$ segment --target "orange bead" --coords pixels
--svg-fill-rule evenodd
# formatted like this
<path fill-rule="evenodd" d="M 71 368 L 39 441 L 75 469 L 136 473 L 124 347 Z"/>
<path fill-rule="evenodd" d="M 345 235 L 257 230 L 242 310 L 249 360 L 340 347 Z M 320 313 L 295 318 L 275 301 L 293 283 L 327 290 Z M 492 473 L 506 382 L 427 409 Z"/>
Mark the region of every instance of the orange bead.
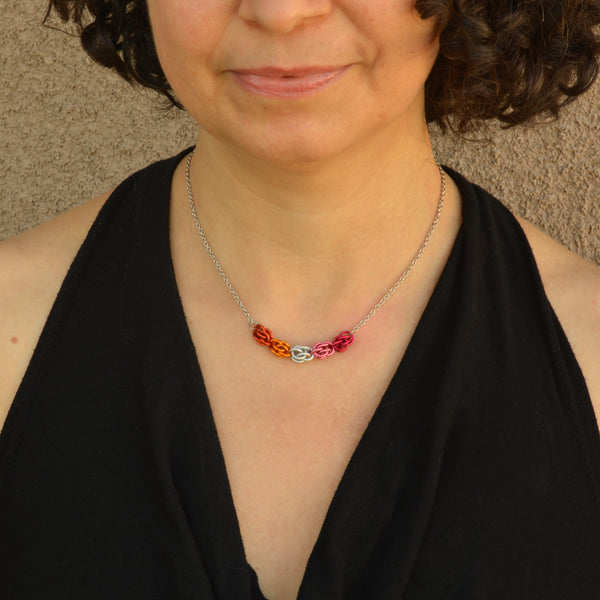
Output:
<path fill-rule="evenodd" d="M 261 345 L 270 346 L 272 339 L 272 335 L 271 331 L 262 325 L 260 324 L 256 324 L 253 330 L 253 336 L 256 341 Z"/>
<path fill-rule="evenodd" d="M 287 342 L 274 339 L 273 338 L 270 344 L 270 349 L 276 356 L 281 357 L 291 357 L 291 347 Z"/>

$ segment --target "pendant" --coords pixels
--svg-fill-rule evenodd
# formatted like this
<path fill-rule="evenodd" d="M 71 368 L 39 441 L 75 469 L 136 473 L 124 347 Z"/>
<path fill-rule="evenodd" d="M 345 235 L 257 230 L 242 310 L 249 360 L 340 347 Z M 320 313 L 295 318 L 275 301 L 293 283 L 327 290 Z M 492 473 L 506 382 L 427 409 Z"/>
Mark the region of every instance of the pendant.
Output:
<path fill-rule="evenodd" d="M 291 358 L 295 363 L 299 364 L 311 361 L 315 358 L 321 360 L 333 355 L 333 354 L 346 351 L 353 342 L 354 338 L 353 334 L 349 331 L 343 331 L 330 342 L 320 342 L 311 347 L 299 345 L 292 347 L 286 342 L 273 338 L 272 332 L 261 324 L 256 324 L 253 328 L 253 336 L 258 344 L 268 347 L 272 353 L 281 358 Z"/>

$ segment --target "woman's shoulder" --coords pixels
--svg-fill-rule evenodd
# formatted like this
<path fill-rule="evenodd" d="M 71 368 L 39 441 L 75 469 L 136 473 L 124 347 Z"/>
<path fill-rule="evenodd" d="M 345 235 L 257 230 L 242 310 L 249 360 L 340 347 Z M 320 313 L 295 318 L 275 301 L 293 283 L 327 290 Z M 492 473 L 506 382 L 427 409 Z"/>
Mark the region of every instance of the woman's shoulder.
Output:
<path fill-rule="evenodd" d="M 59 285 L 98 214 L 99 210 L 109 197 L 110 193 L 97 197 L 38 226 L 19 235 L 0 242 L 0 284 L 2 291 L 0 298 L 3 305 L 7 302 L 20 304 L 18 297 L 32 295 L 33 300 L 59 280 Z"/>
<path fill-rule="evenodd" d="M 597 420 L 600 420 L 600 364 L 598 360 L 600 353 L 600 268 L 575 254 L 525 220 L 518 219 L 531 246 L 547 296 L 562 326 L 584 375 L 596 414 Z"/>
<path fill-rule="evenodd" d="M 21 380 L 26 370 L 46 320 L 70 266 L 100 210 L 110 194 L 108 192 L 16 237 L 0 242 L 0 371 L 4 375 L 0 379 L 0 429 L 3 424 Z"/>

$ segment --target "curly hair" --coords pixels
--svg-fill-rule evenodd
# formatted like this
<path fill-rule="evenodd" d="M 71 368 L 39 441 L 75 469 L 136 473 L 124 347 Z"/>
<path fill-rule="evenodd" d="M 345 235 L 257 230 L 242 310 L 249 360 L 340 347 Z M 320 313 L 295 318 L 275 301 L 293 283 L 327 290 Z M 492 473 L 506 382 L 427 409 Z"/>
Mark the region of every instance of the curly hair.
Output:
<path fill-rule="evenodd" d="M 416 0 L 416 7 L 422 18 L 435 18 L 440 36 L 440 52 L 426 84 L 426 117 L 428 122 L 435 122 L 443 129 L 464 133 L 491 119 L 497 119 L 507 128 L 537 119 L 555 118 L 562 107 L 590 88 L 598 76 L 600 49 L 600 0 Z M 72 21 L 77 25 L 84 49 L 96 62 L 113 69 L 129 82 L 135 81 L 164 95 L 172 105 L 182 108 L 163 72 L 155 48 L 145 0 L 50 0 L 46 17 L 54 9 L 64 21 Z"/>

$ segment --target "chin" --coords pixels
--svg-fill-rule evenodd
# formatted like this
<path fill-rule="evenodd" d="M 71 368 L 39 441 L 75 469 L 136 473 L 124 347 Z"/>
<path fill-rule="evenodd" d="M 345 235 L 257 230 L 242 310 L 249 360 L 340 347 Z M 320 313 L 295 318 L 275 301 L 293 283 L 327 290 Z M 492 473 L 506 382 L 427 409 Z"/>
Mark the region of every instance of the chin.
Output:
<path fill-rule="evenodd" d="M 229 143 L 237 147 L 238 151 L 262 161 L 270 162 L 275 165 L 291 167 L 299 169 L 313 167 L 320 163 L 325 163 L 338 157 L 351 148 L 360 136 L 340 127 L 328 127 L 292 126 L 288 123 L 261 129 L 260 131 L 246 131 L 244 135 L 240 135 L 240 129 L 235 137 L 230 137 Z"/>
<path fill-rule="evenodd" d="M 334 158 L 342 153 L 344 149 L 330 143 L 326 145 L 320 144 L 295 142 L 297 143 L 277 144 L 266 144 L 263 142 L 252 147 L 244 149 L 245 151 L 253 156 L 257 159 L 282 166 L 296 167 L 309 166 L 325 162 Z"/>

